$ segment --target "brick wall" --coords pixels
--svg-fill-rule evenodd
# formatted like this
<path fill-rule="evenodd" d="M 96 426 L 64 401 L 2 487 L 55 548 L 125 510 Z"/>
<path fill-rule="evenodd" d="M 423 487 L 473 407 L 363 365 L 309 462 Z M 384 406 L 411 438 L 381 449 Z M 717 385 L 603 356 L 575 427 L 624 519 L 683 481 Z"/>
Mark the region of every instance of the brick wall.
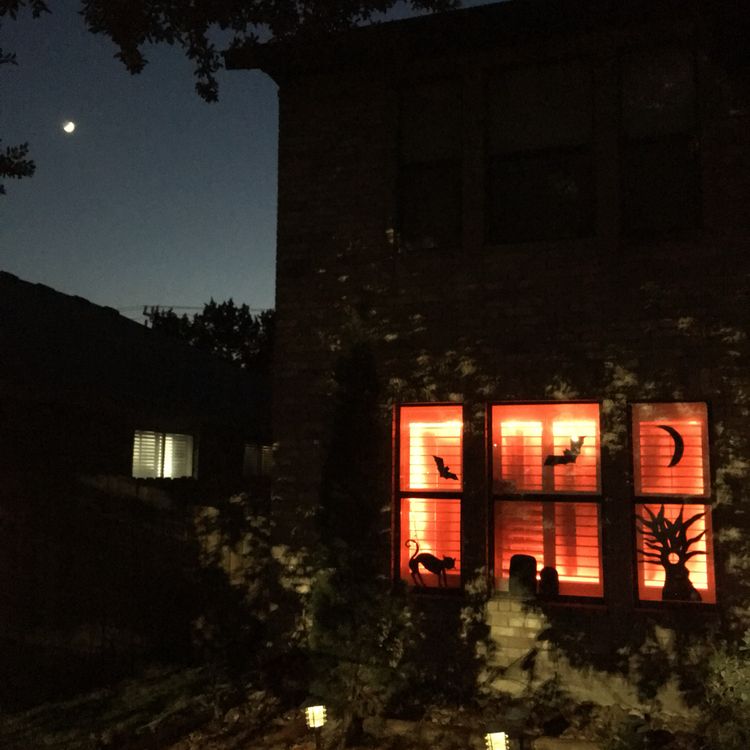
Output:
<path fill-rule="evenodd" d="M 485 435 L 486 403 L 579 398 L 598 400 L 603 404 L 602 511 L 604 517 L 606 605 L 602 615 L 614 635 L 606 636 L 587 614 L 584 625 L 611 651 L 626 636 L 633 610 L 632 495 L 627 429 L 628 402 L 691 400 L 709 402 L 716 527 L 743 525 L 750 376 L 747 366 L 748 287 L 750 238 L 746 213 L 750 144 L 749 111 L 730 108 L 724 79 L 710 60 L 700 55 L 701 227 L 669 236 L 626 239 L 620 225 L 617 49 L 626 43 L 659 37 L 660 29 L 628 30 L 532 42 L 411 62 L 407 69 L 381 62 L 371 69 L 297 74 L 283 81 L 280 89 L 279 228 L 277 283 L 278 332 L 274 414 L 278 475 L 277 488 L 278 540 L 302 546 L 314 543 L 313 515 L 327 442 L 328 408 L 333 391 L 332 368 L 349 341 L 366 338 L 375 352 L 384 389 L 382 419 L 387 431 L 395 402 L 462 401 L 468 429 L 464 457 L 465 489 L 462 516 L 465 570 L 489 565 L 487 542 L 490 524 Z M 584 240 L 485 246 L 484 242 L 483 69 L 527 62 L 541 54 L 570 54 L 575 50 L 599 58 L 595 76 L 596 232 Z M 457 77 L 463 90 L 463 225 L 461 243 L 438 251 L 408 249 L 398 239 L 398 90 L 414 81 Z M 494 599 L 490 605 L 490 623 L 505 661 L 521 658 L 535 642 L 538 619 L 512 600 Z M 716 549 L 720 597 L 727 610 L 745 596 L 743 578 L 727 564 L 736 552 L 729 543 Z M 392 464 L 382 465 L 382 505 L 391 503 Z"/>

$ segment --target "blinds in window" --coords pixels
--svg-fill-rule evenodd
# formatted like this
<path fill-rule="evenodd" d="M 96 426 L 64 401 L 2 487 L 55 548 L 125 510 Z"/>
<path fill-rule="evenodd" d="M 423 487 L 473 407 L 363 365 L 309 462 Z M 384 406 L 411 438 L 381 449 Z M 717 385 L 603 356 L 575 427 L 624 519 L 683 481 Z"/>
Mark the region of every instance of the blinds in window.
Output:
<path fill-rule="evenodd" d="M 133 454 L 133 476 L 137 478 L 157 478 L 161 476 L 161 472 L 163 460 L 163 434 L 147 431 L 135 431 Z"/>
<path fill-rule="evenodd" d="M 633 404 L 633 427 L 635 486 L 637 495 L 689 495 L 706 497 L 710 495 L 708 456 L 707 409 L 704 403 L 689 403 Z"/>
<path fill-rule="evenodd" d="M 170 478 L 189 477 L 193 475 L 193 439 L 191 435 L 136 430 L 134 434 L 132 475 L 137 478 Z"/>
<path fill-rule="evenodd" d="M 493 405 L 493 461 L 496 492 L 596 494 L 599 490 L 599 419 L 598 404 L 575 404 Z"/>
<path fill-rule="evenodd" d="M 517 554 L 533 556 L 537 561 L 537 573 L 544 567 L 553 567 L 558 572 L 561 595 L 603 596 L 600 549 L 599 516 L 599 507 L 596 503 L 503 501 L 496 503 L 496 556 L 495 567 L 499 573 L 500 583 L 507 586 L 511 558 Z"/>
<path fill-rule="evenodd" d="M 419 544 L 419 553 L 431 553 L 439 558 L 446 556 L 455 558 L 455 568 L 446 571 L 449 586 L 459 585 L 461 560 L 461 504 L 459 499 L 417 498 L 403 498 L 401 505 L 401 575 L 404 580 L 410 581 L 410 573 L 407 562 L 416 549 L 412 546 L 407 548 L 406 543 L 410 538 Z"/>

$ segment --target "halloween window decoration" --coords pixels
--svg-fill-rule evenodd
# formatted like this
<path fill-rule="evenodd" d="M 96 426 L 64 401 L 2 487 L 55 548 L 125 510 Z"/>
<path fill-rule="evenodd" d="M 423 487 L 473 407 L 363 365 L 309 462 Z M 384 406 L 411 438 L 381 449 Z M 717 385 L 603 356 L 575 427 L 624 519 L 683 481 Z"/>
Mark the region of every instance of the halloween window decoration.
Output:
<path fill-rule="evenodd" d="M 448 588 L 460 586 L 461 502 L 463 483 L 462 448 L 462 405 L 403 405 L 398 411 L 399 467 L 397 489 L 400 506 L 400 530 L 399 561 L 400 577 L 410 585 L 428 588 Z"/>
<path fill-rule="evenodd" d="M 635 492 L 637 496 L 650 498 L 648 502 L 639 502 L 635 507 L 637 564 L 639 599 L 652 600 L 714 603 L 716 599 L 713 564 L 711 510 L 708 504 L 691 502 L 691 498 L 708 498 L 710 494 L 706 405 L 702 403 L 633 404 L 633 451 Z"/>
<path fill-rule="evenodd" d="M 496 493 L 529 494 L 598 494 L 600 490 L 599 467 L 599 407 L 596 403 L 556 404 L 498 405 L 492 407 L 492 433 L 493 485 Z"/>
<path fill-rule="evenodd" d="M 495 576 L 498 589 L 519 593 L 535 593 L 544 598 L 563 596 L 602 597 L 603 593 L 600 526 L 599 407 L 597 403 L 500 404 L 492 407 L 491 437 L 492 441 L 493 493 L 495 504 Z M 536 580 L 518 580 L 515 572 L 531 566 Z"/>
<path fill-rule="evenodd" d="M 708 451 L 706 405 L 701 403 L 669 403 L 665 404 L 633 404 L 633 433 L 635 495 L 684 496 L 706 497 L 710 496 L 708 465 Z"/>

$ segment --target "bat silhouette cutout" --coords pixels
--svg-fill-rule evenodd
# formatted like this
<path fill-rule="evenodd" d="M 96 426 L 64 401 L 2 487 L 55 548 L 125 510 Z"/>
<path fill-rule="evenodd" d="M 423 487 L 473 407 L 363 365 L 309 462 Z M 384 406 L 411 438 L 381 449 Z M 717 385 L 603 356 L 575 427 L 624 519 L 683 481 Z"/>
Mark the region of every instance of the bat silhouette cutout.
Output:
<path fill-rule="evenodd" d="M 582 445 L 584 441 L 584 436 L 575 439 L 571 437 L 570 442 L 570 449 L 563 449 L 563 455 L 547 455 L 544 461 L 544 466 L 565 465 L 563 464 L 575 463 L 577 458 L 580 454 Z"/>
<path fill-rule="evenodd" d="M 450 467 L 445 465 L 443 458 L 439 456 L 433 455 L 433 458 L 436 464 L 439 475 L 441 478 L 448 479 L 459 480 L 456 474 L 450 471 Z"/>

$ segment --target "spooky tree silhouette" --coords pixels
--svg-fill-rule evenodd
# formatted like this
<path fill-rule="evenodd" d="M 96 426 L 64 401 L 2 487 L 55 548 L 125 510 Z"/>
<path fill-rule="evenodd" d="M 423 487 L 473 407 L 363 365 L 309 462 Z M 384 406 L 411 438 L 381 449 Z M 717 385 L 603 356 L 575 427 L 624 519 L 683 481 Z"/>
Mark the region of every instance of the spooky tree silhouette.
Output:
<path fill-rule="evenodd" d="M 705 534 L 705 530 L 692 537 L 688 537 L 688 529 L 706 514 L 698 513 L 684 521 L 682 507 L 677 518 L 673 521 L 666 518 L 664 504 L 655 515 L 646 505 L 642 506 L 650 518 L 638 517 L 639 530 L 643 537 L 646 550 L 638 550 L 644 559 L 660 563 L 665 571 L 665 582 L 662 594 L 662 600 L 681 601 L 701 601 L 701 597 L 690 581 L 687 561 L 696 556 L 706 552 L 700 550 L 690 550 L 690 547 L 700 540 Z"/>

